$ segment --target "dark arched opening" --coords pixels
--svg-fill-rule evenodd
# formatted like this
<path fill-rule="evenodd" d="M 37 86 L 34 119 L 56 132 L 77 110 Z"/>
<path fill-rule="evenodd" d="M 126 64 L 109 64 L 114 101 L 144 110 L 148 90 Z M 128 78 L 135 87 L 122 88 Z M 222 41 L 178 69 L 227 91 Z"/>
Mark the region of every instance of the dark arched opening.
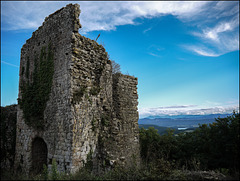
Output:
<path fill-rule="evenodd" d="M 43 170 L 43 166 L 44 164 L 47 165 L 47 156 L 48 152 L 46 143 L 45 142 L 42 138 L 38 137 L 37 137 L 33 140 L 32 145 L 32 172 L 36 174 L 40 173 Z"/>

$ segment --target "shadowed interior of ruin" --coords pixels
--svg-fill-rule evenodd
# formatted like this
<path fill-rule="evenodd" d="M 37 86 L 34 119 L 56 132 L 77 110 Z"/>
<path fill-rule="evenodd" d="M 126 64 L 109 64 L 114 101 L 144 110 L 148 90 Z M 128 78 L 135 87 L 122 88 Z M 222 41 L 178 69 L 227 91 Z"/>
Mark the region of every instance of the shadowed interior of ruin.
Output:
<path fill-rule="evenodd" d="M 32 145 L 32 172 L 35 173 L 39 173 L 43 170 L 43 166 L 44 164 L 47 165 L 47 156 L 48 152 L 46 143 L 45 142 L 42 138 L 38 137 L 37 137 L 33 140 Z"/>

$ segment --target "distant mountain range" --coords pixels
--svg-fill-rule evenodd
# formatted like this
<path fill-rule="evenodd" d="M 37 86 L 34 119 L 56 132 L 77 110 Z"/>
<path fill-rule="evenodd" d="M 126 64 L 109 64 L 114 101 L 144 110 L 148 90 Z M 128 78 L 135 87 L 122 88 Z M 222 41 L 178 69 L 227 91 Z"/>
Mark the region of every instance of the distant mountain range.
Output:
<path fill-rule="evenodd" d="M 199 127 L 199 124 L 207 124 L 211 123 L 215 121 L 215 118 L 219 118 L 217 117 L 223 118 L 231 115 L 233 114 L 211 114 L 209 115 L 180 115 L 170 116 L 166 115 L 162 116 L 152 116 L 145 118 L 139 119 L 138 123 L 140 124 L 138 125 L 153 125 L 163 127 L 175 128 L 180 129 L 178 128 L 183 129 L 194 128 Z"/>

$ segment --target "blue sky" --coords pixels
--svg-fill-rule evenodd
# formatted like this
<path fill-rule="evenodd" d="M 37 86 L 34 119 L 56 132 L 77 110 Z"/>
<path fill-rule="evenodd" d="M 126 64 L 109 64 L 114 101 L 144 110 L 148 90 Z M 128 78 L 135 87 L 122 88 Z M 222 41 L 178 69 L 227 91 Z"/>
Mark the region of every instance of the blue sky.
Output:
<path fill-rule="evenodd" d="M 126 73 L 138 77 L 139 110 L 140 118 L 152 115 L 196 114 L 228 113 L 235 109 L 239 110 L 239 2 L 208 1 L 180 2 L 173 1 L 135 2 L 85 2 L 77 1 L 81 8 L 80 21 L 82 28 L 79 33 L 94 40 L 100 32 L 98 43 L 103 44 L 111 59 L 120 64 L 122 73 Z M 20 56 L 21 47 L 32 34 L 42 23 L 45 17 L 71 2 L 53 2 L 45 1 L 27 2 L 1 1 L 1 106 L 17 103 Z"/>

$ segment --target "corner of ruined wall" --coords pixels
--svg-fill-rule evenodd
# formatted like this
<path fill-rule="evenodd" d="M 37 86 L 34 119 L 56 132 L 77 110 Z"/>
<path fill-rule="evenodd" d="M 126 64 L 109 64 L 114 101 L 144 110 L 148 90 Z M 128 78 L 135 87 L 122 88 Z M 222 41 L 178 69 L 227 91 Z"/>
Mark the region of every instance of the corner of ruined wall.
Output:
<path fill-rule="evenodd" d="M 21 50 L 21 55 L 19 77 L 19 98 L 22 98 L 21 83 L 29 80 L 30 84 L 33 80 L 34 66 L 34 61 L 37 57 L 38 61 L 43 47 L 47 47 L 51 43 L 54 56 L 54 71 L 51 92 L 44 113 L 44 119 L 46 123 L 44 131 L 37 131 L 25 124 L 23 116 L 23 112 L 18 106 L 17 121 L 17 134 L 16 145 L 15 168 L 21 168 L 22 172 L 29 173 L 32 164 L 31 153 L 32 140 L 37 137 L 41 137 L 46 142 L 48 149 L 48 162 L 54 158 L 58 161 L 59 170 L 65 171 L 65 167 L 68 171 L 71 167 L 71 139 L 72 141 L 73 116 L 71 111 L 70 94 L 71 81 L 70 72 L 70 66 L 72 58 L 72 35 L 77 32 L 81 26 L 79 20 L 80 9 L 78 4 L 70 4 L 65 7 L 46 17 L 44 22 L 36 31 L 32 33 L 32 37 L 26 41 Z M 29 61 L 29 78 L 23 75 L 22 76 L 23 67 L 27 68 L 27 61 Z"/>
<path fill-rule="evenodd" d="M 101 154 L 102 145 L 99 147 L 99 137 L 101 137 L 104 129 L 107 129 L 102 120 L 111 114 L 112 102 L 112 69 L 111 62 L 108 58 L 108 55 L 104 47 L 95 41 L 83 36 L 78 33 L 74 33 L 72 41 L 73 42 L 72 51 L 71 74 L 71 95 L 72 111 L 74 116 L 73 135 L 73 157 L 72 155 L 73 163 L 72 173 L 74 172 L 84 165 L 87 161 L 87 157 L 91 154 L 94 170 L 97 170 L 100 162 L 102 153 Z"/>
<path fill-rule="evenodd" d="M 113 75 L 113 100 L 114 120 L 113 124 L 112 131 L 115 137 L 116 142 L 113 142 L 112 151 L 112 156 L 113 162 L 117 162 L 121 165 L 130 165 L 134 162 L 139 166 L 140 160 L 139 134 L 138 121 L 139 117 L 138 112 L 138 99 L 137 88 L 138 80 L 136 77 L 120 74 L 122 73 L 118 73 Z"/>
<path fill-rule="evenodd" d="M 126 114 L 124 113 L 132 115 L 130 119 L 134 120 L 138 120 L 138 107 L 137 109 L 138 103 L 138 97 L 137 90 L 138 80 L 136 77 L 122 74 L 121 73 L 117 73 L 113 75 L 113 103 L 115 103 L 113 106 L 117 118 L 121 119 L 128 120 L 128 115 L 124 115 Z M 130 110 L 126 111 L 128 110 L 126 109 L 129 105 L 130 109 Z"/>

